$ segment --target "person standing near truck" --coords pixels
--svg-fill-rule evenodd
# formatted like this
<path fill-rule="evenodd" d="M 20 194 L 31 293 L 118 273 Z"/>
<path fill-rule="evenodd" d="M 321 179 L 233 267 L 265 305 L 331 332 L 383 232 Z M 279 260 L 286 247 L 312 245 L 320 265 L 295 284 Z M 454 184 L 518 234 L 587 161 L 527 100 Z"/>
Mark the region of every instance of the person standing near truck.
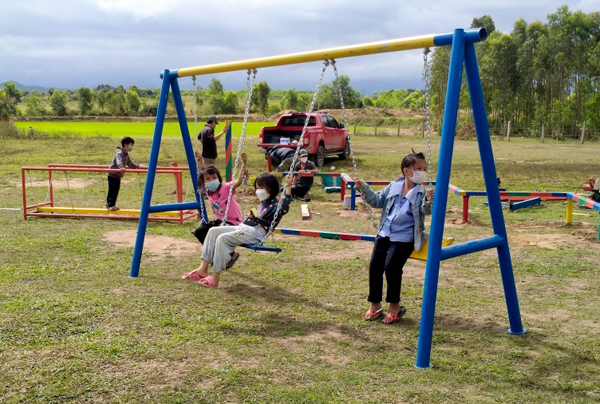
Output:
<path fill-rule="evenodd" d="M 292 196 L 298 198 L 303 198 L 307 195 L 313 184 L 314 180 L 314 176 L 299 177 L 294 177 L 293 184 L 291 190 Z M 306 149 L 301 149 L 298 154 L 300 161 L 296 165 L 294 171 L 296 171 L 300 174 L 314 173 L 318 173 L 318 169 L 314 163 L 308 160 L 308 153 Z"/>
<path fill-rule="evenodd" d="M 202 143 L 202 158 L 205 167 L 210 166 L 215 166 L 216 160 L 218 155 L 217 150 L 216 142 L 228 131 L 229 127 L 225 126 L 221 132 L 217 135 L 214 134 L 214 129 L 219 123 L 215 115 L 208 117 L 207 122 L 201 131 L 198 137 Z"/>

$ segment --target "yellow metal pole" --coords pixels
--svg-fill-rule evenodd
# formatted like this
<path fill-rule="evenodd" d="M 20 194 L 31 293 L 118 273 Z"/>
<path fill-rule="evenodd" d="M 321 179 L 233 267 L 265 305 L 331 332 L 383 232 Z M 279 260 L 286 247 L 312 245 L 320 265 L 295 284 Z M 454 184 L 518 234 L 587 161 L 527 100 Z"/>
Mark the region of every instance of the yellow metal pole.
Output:
<path fill-rule="evenodd" d="M 568 199 L 567 201 L 566 214 L 566 224 L 570 224 L 572 222 L 573 206 L 573 201 L 572 199 Z"/>
<path fill-rule="evenodd" d="M 269 57 L 253 59 L 202 66 L 178 69 L 177 74 L 178 77 L 184 77 L 227 72 L 251 69 L 294 64 L 367 55 L 382 53 L 394 52 L 435 46 L 434 39 L 435 34 L 420 36 L 383 41 L 305 52 Z"/>

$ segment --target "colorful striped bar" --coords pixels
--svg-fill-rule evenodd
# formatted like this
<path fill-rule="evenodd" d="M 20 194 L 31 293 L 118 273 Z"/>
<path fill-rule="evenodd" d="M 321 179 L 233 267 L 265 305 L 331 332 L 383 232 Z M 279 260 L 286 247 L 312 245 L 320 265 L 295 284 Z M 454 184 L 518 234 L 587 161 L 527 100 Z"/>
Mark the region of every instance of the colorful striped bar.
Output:
<path fill-rule="evenodd" d="M 230 120 L 226 120 L 225 125 L 229 127 L 225 137 L 226 161 L 225 166 L 226 164 L 226 176 L 227 182 L 232 181 L 232 129 Z"/>

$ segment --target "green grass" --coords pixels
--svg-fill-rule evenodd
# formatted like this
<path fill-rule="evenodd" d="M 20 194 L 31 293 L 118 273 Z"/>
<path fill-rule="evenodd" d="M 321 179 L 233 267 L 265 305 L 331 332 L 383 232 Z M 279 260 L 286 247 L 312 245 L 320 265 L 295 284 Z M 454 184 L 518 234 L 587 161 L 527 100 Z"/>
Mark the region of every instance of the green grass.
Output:
<path fill-rule="evenodd" d="M 0 402 L 5 403 L 532 403 L 584 403 L 600 401 L 600 325 L 596 311 L 600 303 L 597 229 L 598 215 L 576 216 L 574 225 L 564 226 L 564 204 L 550 201 L 539 207 L 512 212 L 504 211 L 524 326 L 529 331 L 520 337 L 507 334 L 508 323 L 495 251 L 486 251 L 446 261 L 441 266 L 432 352 L 433 370 L 414 369 L 425 264 L 409 261 L 404 272 L 402 299 L 409 312 L 398 325 L 364 322 L 371 243 L 277 236 L 277 243 L 285 249 L 279 256 L 242 250 L 239 262 L 223 275 L 219 290 L 207 290 L 180 279 L 181 274 L 198 265 L 200 247 L 189 233 L 197 224 L 149 223 L 147 236 L 166 236 L 187 247 L 190 254 L 144 252 L 139 279 L 128 278 L 133 247 L 116 245 L 103 237 L 112 231 L 136 231 L 137 222 L 104 220 L 23 218 L 22 212 L 0 210 Z M 597 174 L 599 145 L 516 140 L 493 142 L 498 173 L 509 190 L 577 191 L 588 175 Z M 91 137 L 28 139 L 2 138 L 0 157 L 0 207 L 21 207 L 20 166 L 43 166 L 51 162 L 108 164 L 114 152 L 115 138 Z M 425 151 L 427 142 L 419 136 L 358 136 L 353 139 L 359 172 L 363 179 L 393 179 L 398 176 L 401 157 L 412 148 Z M 343 209 L 338 194 L 326 194 L 315 185 L 310 206 L 315 213 L 309 221 L 302 221 L 297 203 L 284 218 L 281 226 L 336 231 L 373 233 L 364 208 L 351 212 Z M 460 242 L 493 234 L 483 198 L 471 198 L 471 224 L 460 224 L 462 199 L 449 195 L 445 232 Z M 456 141 L 451 182 L 464 189 L 483 189 L 476 142 Z M 55 198 L 60 205 L 103 206 L 103 176 L 70 175 L 69 180 L 86 182 L 86 189 L 56 189 Z M 121 207 L 139 207 L 140 195 L 137 176 L 127 174 L 118 200 Z M 181 139 L 163 139 L 158 163 L 185 162 Z M 168 175 L 158 175 L 154 203 L 174 201 L 173 179 Z M 256 136 L 247 140 L 250 173 L 254 175 L 267 169 L 264 157 L 258 152 Z M 132 159 L 146 164 L 152 139 L 139 136 Z M 30 202 L 44 200 L 47 188 L 33 184 L 46 178 L 40 173 L 27 185 Z M 325 166 L 352 173 L 352 162 L 330 159 Z M 438 154 L 439 137 L 433 136 L 434 157 Z M 246 196 L 246 207 L 256 204 L 255 196 Z M 57 174 L 55 181 L 65 184 L 65 175 Z"/>
<path fill-rule="evenodd" d="M 29 134 L 29 127 L 33 126 L 34 130 L 51 134 L 69 133 L 74 134 L 78 134 L 83 137 L 98 136 L 117 137 L 130 136 L 134 138 L 147 137 L 152 137 L 154 133 L 155 122 L 18 122 L 14 125 Z M 176 122 L 165 122 L 163 130 L 163 137 L 181 137 L 180 125 Z M 258 136 L 262 127 L 274 125 L 274 123 L 264 122 L 247 122 L 247 134 Z M 238 138 L 241 132 L 242 123 L 234 122 L 232 135 Z M 188 124 L 188 129 L 192 136 L 195 130 L 193 122 Z M 204 122 L 199 122 L 198 127 L 199 132 L 204 125 Z M 217 127 L 217 131 L 224 123 L 224 121 Z"/>

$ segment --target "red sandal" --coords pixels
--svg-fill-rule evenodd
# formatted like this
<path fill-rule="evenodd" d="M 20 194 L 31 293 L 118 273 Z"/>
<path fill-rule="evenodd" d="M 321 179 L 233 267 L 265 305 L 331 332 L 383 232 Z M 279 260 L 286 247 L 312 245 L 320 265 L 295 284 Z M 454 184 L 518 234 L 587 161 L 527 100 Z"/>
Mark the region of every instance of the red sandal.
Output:
<path fill-rule="evenodd" d="M 370 309 L 369 309 L 365 315 L 364 320 L 367 321 L 373 321 L 378 319 L 382 317 L 383 315 L 383 308 L 379 308 L 378 310 Z"/>
<path fill-rule="evenodd" d="M 388 311 L 386 315 L 382 321 L 385 324 L 393 324 L 399 322 L 401 317 L 406 313 L 406 308 L 402 306 L 401 306 L 398 314 Z"/>

